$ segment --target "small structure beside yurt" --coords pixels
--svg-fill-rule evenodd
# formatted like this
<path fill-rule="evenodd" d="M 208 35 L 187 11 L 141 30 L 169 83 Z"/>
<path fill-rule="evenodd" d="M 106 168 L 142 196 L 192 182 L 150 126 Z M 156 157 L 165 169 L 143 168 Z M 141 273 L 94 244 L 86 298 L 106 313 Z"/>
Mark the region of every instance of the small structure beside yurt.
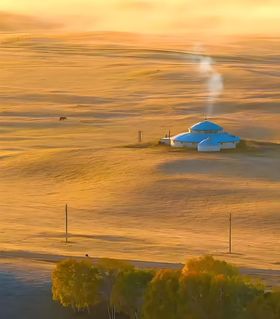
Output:
<path fill-rule="evenodd" d="M 168 144 L 174 147 L 181 147 L 194 148 L 201 152 L 214 152 L 219 151 L 223 149 L 232 149 L 236 148 L 236 146 L 240 141 L 240 137 L 224 132 L 224 128 L 215 123 L 204 119 L 204 121 L 197 123 L 190 127 L 188 132 L 181 133 L 167 139 L 166 137 L 161 139 L 161 143 Z"/>
<path fill-rule="evenodd" d="M 221 150 L 221 144 L 216 141 L 213 139 L 209 137 L 205 139 L 198 144 L 197 149 L 200 152 L 216 152 Z"/>

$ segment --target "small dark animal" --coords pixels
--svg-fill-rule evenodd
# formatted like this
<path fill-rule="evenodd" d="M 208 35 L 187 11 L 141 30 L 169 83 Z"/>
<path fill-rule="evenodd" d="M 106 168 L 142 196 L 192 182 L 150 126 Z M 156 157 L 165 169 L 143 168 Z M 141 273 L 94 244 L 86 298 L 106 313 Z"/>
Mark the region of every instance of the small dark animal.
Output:
<path fill-rule="evenodd" d="M 59 119 L 59 121 L 63 121 L 67 119 L 67 117 L 63 116 L 62 115 Z"/>

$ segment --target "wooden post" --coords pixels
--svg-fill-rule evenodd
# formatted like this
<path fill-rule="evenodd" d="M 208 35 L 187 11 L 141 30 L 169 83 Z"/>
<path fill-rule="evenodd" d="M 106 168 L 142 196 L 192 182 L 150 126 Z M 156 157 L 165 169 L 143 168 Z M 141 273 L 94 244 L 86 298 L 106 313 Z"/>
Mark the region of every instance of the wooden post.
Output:
<path fill-rule="evenodd" d="M 138 142 L 141 143 L 142 141 L 143 136 L 143 132 L 142 131 L 138 131 Z"/>
<path fill-rule="evenodd" d="M 169 129 L 168 135 L 169 141 L 169 145 L 171 145 L 171 131 Z"/>
<path fill-rule="evenodd" d="M 229 219 L 229 254 L 233 253 L 232 252 L 232 215 L 230 212 Z"/>
<path fill-rule="evenodd" d="M 65 208 L 65 242 L 68 243 L 68 207 L 66 203 Z"/>

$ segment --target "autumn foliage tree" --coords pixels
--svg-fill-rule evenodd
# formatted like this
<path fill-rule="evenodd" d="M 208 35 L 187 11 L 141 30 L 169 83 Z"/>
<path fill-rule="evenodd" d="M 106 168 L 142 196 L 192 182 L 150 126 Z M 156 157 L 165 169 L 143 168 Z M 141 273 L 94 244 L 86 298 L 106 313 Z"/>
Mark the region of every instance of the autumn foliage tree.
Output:
<path fill-rule="evenodd" d="M 135 269 L 130 269 L 130 270 L 122 272 L 119 274 L 113 287 L 111 297 L 111 305 L 114 305 L 117 311 L 128 315 L 132 319 L 137 319 L 141 318 L 142 313 L 142 309 L 147 288 L 154 275 L 154 272 L 149 270 Z"/>
<path fill-rule="evenodd" d="M 115 319 L 116 315 L 116 308 L 114 303 L 111 303 L 111 299 L 113 288 L 119 275 L 127 271 L 133 270 L 135 268 L 131 264 L 120 260 L 117 260 L 106 258 L 99 260 L 96 266 L 101 276 L 101 281 L 100 292 L 102 296 L 103 301 L 107 304 L 107 310 L 109 319 Z"/>
<path fill-rule="evenodd" d="M 206 273 L 212 275 L 223 275 L 226 277 L 231 277 L 240 275 L 240 273 L 238 269 L 232 265 L 224 261 L 219 260 L 215 259 L 211 256 L 207 255 L 202 257 L 197 258 L 193 258 L 188 261 L 183 269 L 183 273 Z"/>
<path fill-rule="evenodd" d="M 88 260 L 78 261 L 73 259 L 69 259 L 58 263 L 52 275 L 52 289 L 53 299 L 59 302 L 65 307 L 70 306 L 76 310 L 88 310 L 100 301 L 100 297 L 101 277 L 97 268 Z"/>
<path fill-rule="evenodd" d="M 258 287 L 246 279 L 240 276 L 238 270 L 234 267 L 224 262 L 219 261 L 207 255 L 206 257 L 190 260 L 183 269 L 182 271 L 159 271 L 152 280 L 146 295 L 144 307 L 144 319 L 184 319 L 188 318 L 193 319 L 237 319 L 244 315 L 247 304 L 253 300 L 261 291 Z"/>
<path fill-rule="evenodd" d="M 223 275 L 212 275 L 204 273 L 192 273 L 188 274 L 183 274 L 180 278 L 180 290 L 178 300 L 179 312 L 185 315 L 199 319 L 207 318 L 208 319 L 234 319 L 241 318 L 247 305 L 258 293 L 258 288 L 239 277 L 227 277 Z"/>
<path fill-rule="evenodd" d="M 266 292 L 263 286 L 244 277 L 240 274 L 237 268 L 223 261 L 217 260 L 210 256 L 206 256 L 189 260 L 181 270 L 167 270 L 162 269 L 157 271 L 138 269 L 126 262 L 109 259 L 102 259 L 94 265 L 89 259 L 80 261 L 70 259 L 58 263 L 52 275 L 52 285 L 53 299 L 59 302 L 64 306 L 79 310 L 89 310 L 100 302 L 108 319 L 115 319 L 117 313 L 125 315 L 132 319 L 280 319 L 280 291 Z"/>
<path fill-rule="evenodd" d="M 178 313 L 178 293 L 180 288 L 179 285 L 179 280 L 181 272 L 172 270 L 159 270 L 151 282 L 148 289 L 145 297 L 145 301 L 143 309 L 143 319 L 181 319 L 180 313 Z"/>
<path fill-rule="evenodd" d="M 279 319 L 280 317 L 280 291 L 274 291 L 270 292 L 267 292 L 262 294 L 257 297 L 247 306 L 245 319 L 252 319 L 250 318 L 257 319 Z"/>

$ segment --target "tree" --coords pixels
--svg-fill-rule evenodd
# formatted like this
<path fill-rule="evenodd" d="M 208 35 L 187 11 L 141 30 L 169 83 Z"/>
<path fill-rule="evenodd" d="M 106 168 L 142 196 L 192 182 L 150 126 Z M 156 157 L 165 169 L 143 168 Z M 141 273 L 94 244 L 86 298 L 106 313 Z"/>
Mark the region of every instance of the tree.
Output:
<path fill-rule="evenodd" d="M 97 267 L 102 277 L 101 284 L 101 292 L 103 300 L 107 303 L 107 310 L 109 319 L 115 319 L 116 313 L 115 305 L 111 304 L 111 298 L 113 287 L 115 283 L 118 276 L 123 272 L 132 270 L 135 268 L 130 264 L 123 261 L 106 258 L 104 258 L 97 263 Z"/>
<path fill-rule="evenodd" d="M 248 305 L 245 318 L 248 319 L 264 319 L 262 318 L 269 319 L 279 319 L 280 317 L 280 291 L 274 292 L 268 292 L 261 295 L 256 298 Z"/>
<path fill-rule="evenodd" d="M 218 275 L 220 274 L 225 276 L 228 277 L 238 276 L 240 274 L 238 269 L 232 265 L 229 264 L 224 261 L 217 260 L 215 259 L 211 256 L 202 256 L 204 257 L 195 258 L 191 259 L 188 261 L 183 269 L 183 273 L 191 272 L 198 273 L 205 273 L 214 275 Z"/>
<path fill-rule="evenodd" d="M 144 301 L 145 293 L 149 284 L 153 277 L 154 273 L 153 271 L 136 269 L 132 269 L 119 274 L 113 288 L 111 296 L 111 305 L 115 306 L 117 311 L 127 314 L 131 319 L 136 319 L 140 318 Z"/>
<path fill-rule="evenodd" d="M 70 306 L 78 311 L 87 309 L 89 312 L 89 309 L 100 301 L 100 296 L 99 292 L 100 290 L 101 278 L 98 270 L 89 260 L 78 261 L 73 259 L 69 259 L 58 263 L 52 275 L 52 288 L 53 300 L 60 302 L 64 307 Z"/>
<path fill-rule="evenodd" d="M 144 307 L 144 319 L 241 319 L 245 312 L 247 305 L 264 290 L 241 276 L 234 267 L 224 262 L 215 260 L 211 257 L 207 256 L 199 259 L 191 260 L 182 271 L 170 271 L 163 270 L 159 271 L 149 285 L 146 295 Z"/>
<path fill-rule="evenodd" d="M 162 270 L 156 271 L 135 269 L 131 264 L 121 261 L 109 259 L 101 259 L 95 267 L 89 260 L 78 261 L 71 259 L 58 263 L 52 275 L 52 285 L 53 299 L 59 302 L 64 306 L 69 306 L 78 310 L 88 310 L 101 301 L 107 307 L 109 319 L 115 319 L 116 311 L 127 315 L 132 319 L 243 319 L 280 319 L 280 291 L 264 293 L 264 287 L 253 282 L 240 275 L 237 269 L 225 262 L 216 260 L 209 256 L 200 258 L 190 260 L 182 271 L 168 270 Z"/>
<path fill-rule="evenodd" d="M 168 270 L 159 270 L 155 276 L 152 280 L 149 285 L 146 293 L 145 300 L 143 308 L 143 318 L 146 319 L 181 319 L 181 318 L 178 312 L 178 299 L 179 283 L 180 271 Z"/>
<path fill-rule="evenodd" d="M 186 275 L 182 274 L 180 277 L 178 296 L 178 313 L 180 313 L 180 318 L 193 318 L 197 319 L 203 318 L 208 319 L 210 304 L 211 277 L 209 274 L 199 274 L 191 273 Z"/>
<path fill-rule="evenodd" d="M 246 305 L 258 295 L 260 291 L 256 286 L 239 276 L 231 277 L 227 277 L 224 275 L 215 275 L 204 273 L 189 273 L 181 275 L 180 279 L 180 288 L 178 302 L 179 313 L 185 316 L 190 316 L 190 318 L 203 319 L 234 319 L 241 318 L 246 308 Z"/>

